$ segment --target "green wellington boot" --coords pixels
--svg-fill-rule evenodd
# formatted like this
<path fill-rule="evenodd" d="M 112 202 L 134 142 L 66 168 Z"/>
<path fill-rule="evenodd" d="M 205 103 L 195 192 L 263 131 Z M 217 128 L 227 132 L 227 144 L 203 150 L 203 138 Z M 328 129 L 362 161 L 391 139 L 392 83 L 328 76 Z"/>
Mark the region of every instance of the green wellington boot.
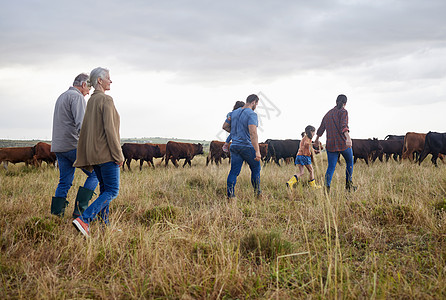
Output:
<path fill-rule="evenodd" d="M 52 197 L 51 210 L 51 214 L 56 215 L 63 218 L 65 210 L 69 203 L 66 199 L 67 198 L 56 197 Z"/>
<path fill-rule="evenodd" d="M 88 207 L 90 199 L 91 199 L 94 193 L 94 191 L 88 189 L 80 186 L 76 197 L 74 210 L 73 213 L 73 218 L 75 219 L 79 217 L 85 210 Z"/>

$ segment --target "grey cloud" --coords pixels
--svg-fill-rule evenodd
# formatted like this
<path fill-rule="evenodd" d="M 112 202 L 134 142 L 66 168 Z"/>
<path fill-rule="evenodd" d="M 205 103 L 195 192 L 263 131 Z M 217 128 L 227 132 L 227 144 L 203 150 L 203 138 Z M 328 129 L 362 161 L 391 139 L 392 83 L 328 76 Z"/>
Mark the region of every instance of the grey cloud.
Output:
<path fill-rule="evenodd" d="M 249 76 L 271 77 L 311 70 L 338 68 L 370 63 L 416 52 L 425 47 L 437 47 L 446 37 L 446 23 L 442 14 L 446 9 L 446 1 L 399 1 L 228 1 L 224 2 L 202 1 L 112 1 L 81 2 L 67 7 L 63 1 L 25 1 L 29 4 L 8 3 L 1 14 L 1 46 L 0 67 L 16 64 L 39 64 L 68 55 L 83 53 L 87 56 L 111 55 L 120 61 L 140 69 L 179 72 L 183 77 L 204 80 L 238 79 Z M 90 5 L 83 11 L 78 9 L 83 5 Z"/>

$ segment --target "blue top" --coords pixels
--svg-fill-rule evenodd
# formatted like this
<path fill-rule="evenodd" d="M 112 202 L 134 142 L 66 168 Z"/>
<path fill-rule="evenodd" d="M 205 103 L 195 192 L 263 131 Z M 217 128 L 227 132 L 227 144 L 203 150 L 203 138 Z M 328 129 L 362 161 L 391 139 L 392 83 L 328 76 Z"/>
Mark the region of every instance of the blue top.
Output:
<path fill-rule="evenodd" d="M 249 147 L 253 147 L 251 141 L 251 137 L 250 137 L 248 125 L 253 125 L 258 126 L 258 118 L 256 113 L 250 108 L 239 108 L 231 112 L 231 120 L 228 119 L 225 121 L 231 125 L 231 132 L 230 134 L 232 138 L 232 145 L 244 146 Z"/>

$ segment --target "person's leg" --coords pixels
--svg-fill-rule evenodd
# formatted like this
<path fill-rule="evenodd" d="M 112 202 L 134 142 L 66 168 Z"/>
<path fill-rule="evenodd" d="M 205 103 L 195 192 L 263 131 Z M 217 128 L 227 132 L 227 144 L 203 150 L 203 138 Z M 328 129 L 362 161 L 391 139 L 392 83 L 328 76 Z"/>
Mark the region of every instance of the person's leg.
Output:
<path fill-rule="evenodd" d="M 231 169 L 227 178 L 227 194 L 228 198 L 236 197 L 235 196 L 235 187 L 237 179 L 237 177 L 240 173 L 243 162 L 243 159 L 239 153 L 240 147 L 232 145 L 230 148 L 231 162 Z"/>
<path fill-rule="evenodd" d="M 71 188 L 74 177 L 75 169 L 73 166 L 76 156 L 76 149 L 66 152 L 62 152 L 56 153 L 58 163 L 59 173 L 59 182 L 55 193 L 55 197 L 66 198 L 69 190 Z"/>
<path fill-rule="evenodd" d="M 106 225 L 110 224 L 109 223 L 109 209 L 110 205 L 108 205 L 102 209 L 98 214 L 98 218 Z"/>
<path fill-rule="evenodd" d="M 311 163 L 307 165 L 305 165 L 310 174 L 310 180 L 308 182 L 310 187 L 314 189 L 319 189 L 322 187 L 319 185 L 317 185 L 314 177 L 314 171 Z"/>
<path fill-rule="evenodd" d="M 314 172 L 313 168 L 311 164 L 307 164 L 309 165 L 305 165 L 306 168 L 309 172 L 310 177 L 310 181 L 314 180 Z M 301 171 L 303 176 L 304 171 L 304 168 L 302 165 L 302 169 Z"/>
<path fill-rule="evenodd" d="M 90 172 L 84 169 L 81 170 L 87 175 L 87 179 L 86 179 L 84 184 L 83 187 L 89 190 L 90 190 L 94 191 L 96 188 L 99 182 L 96 174 L 94 171 Z"/>
<path fill-rule="evenodd" d="M 341 152 L 341 154 L 344 158 L 346 162 L 346 188 L 349 189 L 352 187 L 355 189 L 356 189 L 352 184 L 353 167 L 354 163 L 353 156 L 352 148 L 349 148 Z"/>
<path fill-rule="evenodd" d="M 255 194 L 258 196 L 261 194 L 260 181 L 260 176 L 261 166 L 260 161 L 256 161 L 255 158 L 255 151 L 253 147 L 244 147 L 241 153 L 242 155 L 243 160 L 247 162 L 250 168 L 251 172 L 251 183 L 254 189 Z"/>
<path fill-rule="evenodd" d="M 325 186 L 329 189 L 331 185 L 332 177 L 334 173 L 335 169 L 339 154 L 338 152 L 332 152 L 326 151 L 327 153 L 328 165 L 325 176 Z"/>
<path fill-rule="evenodd" d="M 84 212 L 81 217 L 84 222 L 88 224 L 101 212 L 101 216 L 103 221 L 107 224 L 108 222 L 108 209 L 106 209 L 114 198 L 116 198 L 119 192 L 120 176 L 120 169 L 118 165 L 114 162 L 109 162 L 94 167 L 97 176 L 100 182 L 100 189 L 101 191 L 99 196 Z"/>
<path fill-rule="evenodd" d="M 83 187 L 79 185 L 79 187 L 76 197 L 74 209 L 73 214 L 73 218 L 79 217 L 85 210 L 88 206 L 89 202 L 91 199 L 98 184 L 98 179 L 94 170 L 90 172 L 84 169 L 81 170 L 88 176 L 86 180 Z"/>
<path fill-rule="evenodd" d="M 51 214 L 59 216 L 63 216 L 66 208 L 69 203 L 66 199 L 69 189 L 71 188 L 74 177 L 75 168 L 72 166 L 76 156 L 75 153 L 76 149 L 66 152 L 61 152 L 55 153 L 58 161 L 59 175 L 59 182 L 55 192 L 55 196 L 52 197 L 51 206 Z"/>
<path fill-rule="evenodd" d="M 304 175 L 304 169 L 305 169 L 304 165 L 299 164 L 298 167 L 298 171 L 299 169 L 298 173 L 296 173 L 297 178 L 299 178 Z"/>

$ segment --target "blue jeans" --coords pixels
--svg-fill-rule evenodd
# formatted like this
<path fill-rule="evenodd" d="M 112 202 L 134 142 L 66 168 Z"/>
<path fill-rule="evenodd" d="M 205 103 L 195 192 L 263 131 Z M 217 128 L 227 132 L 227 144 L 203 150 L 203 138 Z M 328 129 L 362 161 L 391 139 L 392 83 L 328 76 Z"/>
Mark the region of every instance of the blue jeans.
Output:
<path fill-rule="evenodd" d="M 71 188 L 74 177 L 75 170 L 76 168 L 72 166 L 76 159 L 76 154 L 77 150 L 75 149 L 65 152 L 59 152 L 55 153 L 57 158 L 59 171 L 60 174 L 59 181 L 55 194 L 55 197 L 66 198 L 69 190 Z M 82 169 L 83 172 L 88 176 L 84 184 L 84 188 L 94 191 L 98 183 L 98 180 L 94 171 L 90 172 Z"/>
<path fill-rule="evenodd" d="M 109 162 L 102 164 L 94 166 L 94 170 L 99 180 L 100 190 L 100 194 L 98 198 L 82 213 L 81 219 L 87 224 L 94 220 L 98 216 L 106 224 L 108 224 L 109 206 L 110 202 L 117 197 L 119 192 L 120 180 L 120 167 L 114 162 Z"/>
<path fill-rule="evenodd" d="M 261 167 L 260 162 L 255 160 L 255 151 L 253 147 L 247 147 L 243 146 L 232 145 L 230 146 L 231 164 L 231 169 L 227 179 L 227 196 L 230 198 L 236 196 L 234 195 L 237 178 L 240 173 L 243 162 L 247 162 L 251 170 L 251 183 L 254 188 L 256 195 L 261 194 L 260 185 L 260 173 Z"/>
<path fill-rule="evenodd" d="M 325 185 L 329 187 L 330 187 L 332 179 L 335 169 L 339 155 L 343 156 L 346 162 L 346 181 L 352 181 L 353 167 L 353 155 L 352 148 L 347 148 L 346 150 L 337 152 L 331 152 L 327 151 L 328 165 L 327 170 L 325 176 Z"/>

